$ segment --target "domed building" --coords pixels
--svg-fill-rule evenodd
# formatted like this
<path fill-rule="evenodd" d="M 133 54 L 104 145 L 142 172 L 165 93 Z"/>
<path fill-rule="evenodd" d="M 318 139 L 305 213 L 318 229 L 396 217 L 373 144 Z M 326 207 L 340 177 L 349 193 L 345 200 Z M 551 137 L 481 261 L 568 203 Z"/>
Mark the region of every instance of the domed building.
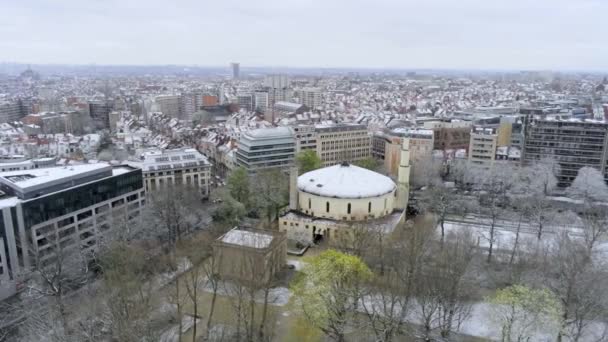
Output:
<path fill-rule="evenodd" d="M 398 182 L 397 184 L 390 178 L 379 173 L 344 162 L 340 164 L 311 171 L 297 177 L 297 171 L 292 170 L 290 182 L 290 211 L 279 219 L 280 230 L 286 232 L 289 239 L 308 242 L 318 241 L 322 238 L 331 242 L 342 241 L 350 237 L 354 227 L 375 228 L 387 233 L 392 232 L 397 225 L 404 220 L 407 205 L 409 188 L 409 139 L 405 138 L 402 143 Z"/>

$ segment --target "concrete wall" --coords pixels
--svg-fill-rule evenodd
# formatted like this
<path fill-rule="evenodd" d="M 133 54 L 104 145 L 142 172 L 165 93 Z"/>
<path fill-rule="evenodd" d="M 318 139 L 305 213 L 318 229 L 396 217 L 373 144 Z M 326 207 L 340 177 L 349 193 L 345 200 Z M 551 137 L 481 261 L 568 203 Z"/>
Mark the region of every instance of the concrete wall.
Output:
<path fill-rule="evenodd" d="M 298 197 L 299 211 L 309 215 L 321 218 L 328 218 L 338 220 L 364 220 L 386 216 L 394 210 L 395 190 L 394 191 L 381 196 L 368 198 L 354 199 L 323 197 L 299 191 Z M 348 214 L 348 205 L 350 204 L 351 210 Z M 327 210 L 327 203 L 329 203 L 329 213 Z"/>

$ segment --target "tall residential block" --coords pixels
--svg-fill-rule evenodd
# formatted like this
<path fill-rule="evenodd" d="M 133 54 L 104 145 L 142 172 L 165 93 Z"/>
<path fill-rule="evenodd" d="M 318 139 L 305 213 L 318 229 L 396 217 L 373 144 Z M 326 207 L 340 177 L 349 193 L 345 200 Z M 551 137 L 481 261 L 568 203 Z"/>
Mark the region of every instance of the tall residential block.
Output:
<path fill-rule="evenodd" d="M 231 63 L 232 74 L 232 78 L 235 79 L 239 79 L 240 77 L 240 63 L 232 62 L 234 63 Z"/>
<path fill-rule="evenodd" d="M 595 168 L 601 171 L 608 181 L 608 167 L 607 163 L 608 145 L 608 123 L 594 120 L 578 120 L 574 119 L 562 120 L 547 118 L 527 121 L 525 125 L 525 134 L 523 156 L 524 163 L 531 163 L 544 157 L 552 157 L 559 163 L 561 172 L 558 178 L 560 186 L 568 186 L 576 177 L 579 169 L 586 166 Z"/>

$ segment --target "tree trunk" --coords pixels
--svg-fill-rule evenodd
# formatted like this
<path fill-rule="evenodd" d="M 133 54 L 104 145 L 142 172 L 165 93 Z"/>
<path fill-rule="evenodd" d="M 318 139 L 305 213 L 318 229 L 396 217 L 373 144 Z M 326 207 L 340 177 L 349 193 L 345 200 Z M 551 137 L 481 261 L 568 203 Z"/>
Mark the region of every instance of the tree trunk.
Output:
<path fill-rule="evenodd" d="M 255 294 L 255 290 L 250 293 L 250 300 L 249 304 L 250 308 L 249 307 L 250 313 L 250 324 L 248 334 L 248 340 L 252 342 L 253 342 L 254 338 L 255 315 L 255 302 L 254 298 Z"/>
<path fill-rule="evenodd" d="M 491 263 L 492 259 L 493 249 L 494 241 L 495 227 L 494 218 L 490 229 L 489 248 L 487 262 L 490 263 Z"/>
<path fill-rule="evenodd" d="M 523 214 L 520 214 L 516 231 L 516 235 L 513 248 L 511 253 L 509 262 L 509 266 L 512 266 L 517 248 L 520 235 L 521 223 L 523 218 Z"/>
<path fill-rule="evenodd" d="M 262 316 L 259 329 L 259 338 L 260 342 L 264 340 L 265 328 L 265 324 L 267 317 L 268 305 L 268 301 L 270 289 L 269 287 L 266 287 L 264 291 L 264 302 L 263 307 Z"/>
<path fill-rule="evenodd" d="M 198 278 L 194 281 L 193 296 L 194 297 L 193 306 L 193 335 L 192 342 L 196 342 L 197 329 L 198 309 L 198 305 L 197 301 L 198 299 L 197 294 L 198 282 L 197 284 L 198 279 Z"/>
<path fill-rule="evenodd" d="M 215 282 L 213 285 L 212 283 L 213 289 L 212 297 L 211 301 L 210 308 L 206 324 L 205 340 L 208 340 L 211 327 L 212 323 L 212 319 L 214 312 L 217 296 L 217 285 Z"/>
<path fill-rule="evenodd" d="M 64 335 L 67 336 L 69 335 L 69 327 L 67 318 L 67 314 L 64 302 L 63 301 L 63 297 L 61 293 L 59 293 L 56 297 L 57 304 L 61 320 L 61 323 Z"/>
<path fill-rule="evenodd" d="M 176 288 L 176 298 L 177 308 L 178 322 L 179 320 L 178 327 L 178 341 L 182 341 L 182 331 L 183 327 L 182 318 L 182 307 L 180 301 L 179 279 L 179 274 L 176 278 L 175 282 Z"/>

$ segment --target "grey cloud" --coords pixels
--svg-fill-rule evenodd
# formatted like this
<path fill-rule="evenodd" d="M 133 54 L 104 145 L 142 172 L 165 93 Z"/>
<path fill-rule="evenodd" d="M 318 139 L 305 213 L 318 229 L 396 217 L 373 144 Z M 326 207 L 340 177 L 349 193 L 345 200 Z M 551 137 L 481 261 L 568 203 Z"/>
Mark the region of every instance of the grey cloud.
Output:
<path fill-rule="evenodd" d="M 608 1 L 594 0 L 428 0 L 424 1 L 404 0 L 292 0 L 224 1 L 96 0 L 0 0 L 0 61 L 13 61 L 30 63 L 173 64 L 224 65 L 231 61 L 239 61 L 244 65 L 270 66 L 274 65 L 352 67 L 423 68 L 562 69 L 583 69 L 608 70 L 608 25 L 604 24 Z"/>

